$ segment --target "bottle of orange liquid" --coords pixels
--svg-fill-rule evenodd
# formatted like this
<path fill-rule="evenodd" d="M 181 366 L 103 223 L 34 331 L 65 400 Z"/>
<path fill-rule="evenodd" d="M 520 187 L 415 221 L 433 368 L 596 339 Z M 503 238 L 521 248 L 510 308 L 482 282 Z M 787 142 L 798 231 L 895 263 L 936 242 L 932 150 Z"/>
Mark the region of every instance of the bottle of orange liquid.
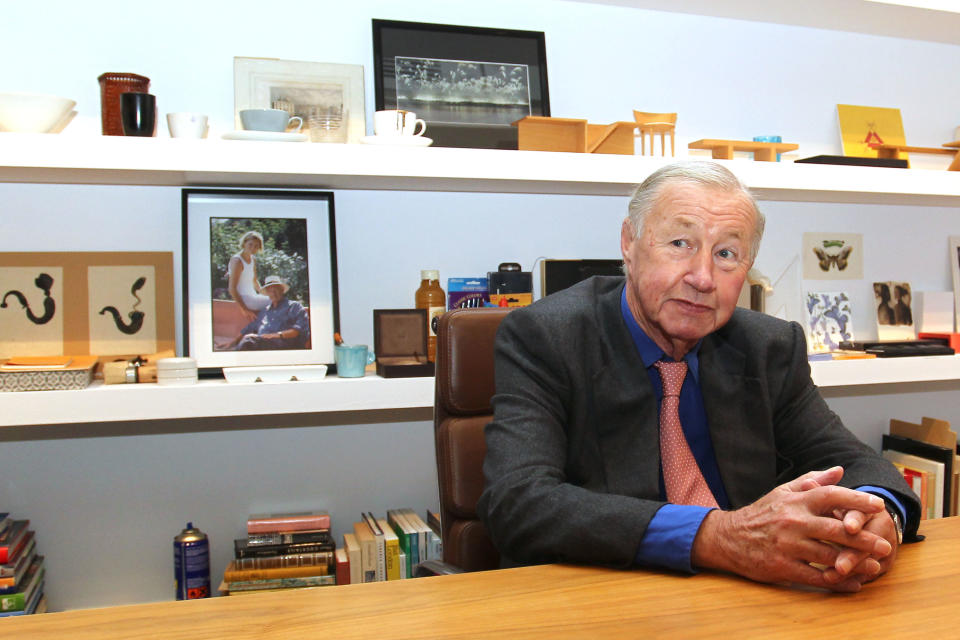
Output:
<path fill-rule="evenodd" d="M 439 270 L 421 270 L 421 283 L 415 294 L 415 308 L 427 309 L 428 351 L 427 356 L 429 362 L 435 362 L 436 346 L 436 324 L 440 315 L 445 312 L 446 296 L 439 282 Z"/>

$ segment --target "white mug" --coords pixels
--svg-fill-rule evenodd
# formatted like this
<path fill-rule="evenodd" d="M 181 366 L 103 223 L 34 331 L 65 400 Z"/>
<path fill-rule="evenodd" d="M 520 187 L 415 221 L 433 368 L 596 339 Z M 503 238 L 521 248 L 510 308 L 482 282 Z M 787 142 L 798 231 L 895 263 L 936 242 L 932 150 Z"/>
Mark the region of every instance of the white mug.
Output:
<path fill-rule="evenodd" d="M 425 120 L 416 118 L 415 112 L 404 110 L 381 110 L 374 113 L 374 131 L 376 136 L 422 136 L 426 128 Z M 421 125 L 418 131 L 416 125 Z"/>
<path fill-rule="evenodd" d="M 199 113 L 181 112 L 176 113 L 168 113 L 166 117 L 169 131 L 172 138 L 201 138 L 205 137 L 207 130 L 207 116 Z"/>

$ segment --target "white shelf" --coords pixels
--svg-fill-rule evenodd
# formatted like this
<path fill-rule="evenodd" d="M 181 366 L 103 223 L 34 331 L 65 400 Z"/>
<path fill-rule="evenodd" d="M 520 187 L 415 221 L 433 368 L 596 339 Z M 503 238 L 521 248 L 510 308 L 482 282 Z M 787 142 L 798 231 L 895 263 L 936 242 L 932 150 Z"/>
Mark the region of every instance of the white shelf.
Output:
<path fill-rule="evenodd" d="M 388 148 L 380 146 L 123 137 L 0 133 L 0 182 L 128 185 L 205 186 L 260 186 L 314 188 L 604 195 L 625 196 L 652 171 L 674 159 L 656 157 L 448 148 Z M 761 162 L 744 160 L 723 161 L 764 200 L 901 204 L 960 205 L 960 172 Z"/>
<path fill-rule="evenodd" d="M 223 380 L 202 380 L 193 386 L 161 386 L 154 384 L 124 385 L 104 385 L 98 382 L 83 391 L 12 392 L 0 394 L 0 427 L 48 424 L 183 419 L 228 416 L 272 415 L 414 408 L 432 408 L 434 400 L 434 377 L 388 379 L 372 376 L 356 379 L 329 377 L 319 382 L 253 383 L 228 383 Z M 832 387 L 960 380 L 960 356 L 926 356 L 920 357 L 810 362 L 813 380 L 819 387 Z"/>
<path fill-rule="evenodd" d="M 434 398 L 434 377 L 386 379 L 369 375 L 363 378 L 347 379 L 329 375 L 324 381 L 310 382 L 254 383 L 228 383 L 223 380 L 203 380 L 191 386 L 162 386 L 155 384 L 109 385 L 96 382 L 85 390 L 73 391 L 8 392 L 0 394 L 0 427 L 46 424 L 183 419 L 213 417 L 316 413 L 432 407 Z"/>
<path fill-rule="evenodd" d="M 815 361 L 810 363 L 813 381 L 820 387 L 835 387 L 867 385 L 960 380 L 960 355 L 954 356 L 927 356 L 828 361 Z"/>

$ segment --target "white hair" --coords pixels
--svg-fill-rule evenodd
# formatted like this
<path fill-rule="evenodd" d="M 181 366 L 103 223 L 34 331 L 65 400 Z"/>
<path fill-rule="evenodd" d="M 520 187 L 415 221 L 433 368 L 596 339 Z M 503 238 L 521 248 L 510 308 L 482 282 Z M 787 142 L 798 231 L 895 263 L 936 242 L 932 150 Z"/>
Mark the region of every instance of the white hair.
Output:
<path fill-rule="evenodd" d="M 663 189 L 672 184 L 691 184 L 715 189 L 734 194 L 741 194 L 755 213 L 755 227 L 751 245 L 750 258 L 752 262 L 758 254 L 765 225 L 765 218 L 758 208 L 756 200 L 747 187 L 728 169 L 714 162 L 702 161 L 689 161 L 666 165 L 648 176 L 634 192 L 628 205 L 628 217 L 637 238 L 641 237 L 646 219 L 658 201 Z"/>

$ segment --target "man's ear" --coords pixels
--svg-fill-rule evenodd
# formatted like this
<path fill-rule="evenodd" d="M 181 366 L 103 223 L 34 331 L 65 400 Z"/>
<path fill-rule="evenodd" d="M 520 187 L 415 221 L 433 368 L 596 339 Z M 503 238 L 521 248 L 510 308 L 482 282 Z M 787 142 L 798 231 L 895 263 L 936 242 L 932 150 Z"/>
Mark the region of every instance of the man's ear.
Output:
<path fill-rule="evenodd" d="M 621 250 L 624 262 L 628 269 L 629 269 L 631 257 L 630 256 L 630 251 L 634 242 L 637 240 L 633 224 L 631 223 L 629 219 L 624 219 L 621 229 Z"/>

